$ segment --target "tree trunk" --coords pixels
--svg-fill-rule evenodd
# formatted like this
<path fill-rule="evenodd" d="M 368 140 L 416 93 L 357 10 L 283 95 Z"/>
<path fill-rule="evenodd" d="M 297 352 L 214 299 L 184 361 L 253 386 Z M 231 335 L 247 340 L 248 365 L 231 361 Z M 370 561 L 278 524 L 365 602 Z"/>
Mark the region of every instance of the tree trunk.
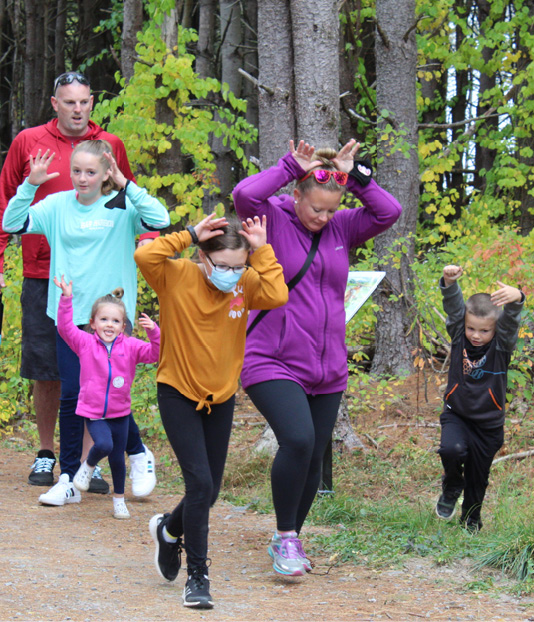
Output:
<path fill-rule="evenodd" d="M 170 149 L 157 155 L 156 166 L 158 174 L 162 176 L 171 175 L 184 172 L 184 164 L 180 142 L 169 138 L 171 145 Z M 176 9 L 172 9 L 169 15 L 166 15 L 161 25 L 161 36 L 167 47 L 167 54 L 172 54 L 178 40 L 178 14 Z M 157 99 L 155 106 L 156 122 L 172 127 L 175 125 L 175 115 L 172 109 L 168 106 L 167 101 L 173 99 L 173 94 L 171 91 L 167 97 Z M 170 212 L 175 206 L 176 202 L 176 198 L 171 189 L 164 186 L 158 190 L 157 195 L 166 205 Z M 161 75 L 156 78 L 156 89 L 162 85 Z"/>
<path fill-rule="evenodd" d="M 55 34 L 54 57 L 54 79 L 65 72 L 65 60 L 66 38 L 67 0 L 57 0 L 57 12 L 55 18 Z"/>
<path fill-rule="evenodd" d="M 26 0 L 26 41 L 24 71 L 24 118 L 26 127 L 38 125 L 46 121 L 42 116 L 43 106 L 42 102 L 44 95 L 50 87 L 43 82 L 47 76 L 45 51 L 47 50 L 47 44 L 45 26 L 46 21 L 45 17 L 48 3 L 36 0 Z"/>
<path fill-rule="evenodd" d="M 483 192 L 486 187 L 485 174 L 491 170 L 494 164 L 496 153 L 495 149 L 484 146 L 480 141 L 476 141 L 474 187 Z M 496 84 L 496 76 L 495 71 L 490 75 L 481 70 L 479 78 L 479 86 L 477 110 L 477 116 L 481 116 L 488 110 L 489 106 L 484 95 L 494 88 Z M 481 36 L 486 36 L 485 28 L 485 22 L 488 20 L 490 12 L 490 2 L 487 0 L 477 0 L 478 14 L 479 29 Z M 497 129 L 499 120 L 496 117 L 485 120 L 477 126 L 477 135 L 481 137 L 488 134 L 493 130 Z M 481 53 L 485 62 L 485 66 L 490 66 L 490 62 L 492 58 L 494 50 L 484 46 Z M 490 23 L 490 29 L 494 26 Z"/>
<path fill-rule="evenodd" d="M 124 0 L 122 37 L 121 52 L 121 67 L 122 75 L 127 85 L 134 74 L 134 66 L 137 55 L 135 49 L 137 42 L 137 33 L 142 30 L 143 20 L 143 5 L 142 0 Z"/>
<path fill-rule="evenodd" d="M 339 18 L 337 10 L 337 3 L 330 0 L 316 0 L 312 3 L 301 0 L 290 0 L 294 63 L 295 98 L 297 118 L 297 138 L 306 140 L 317 148 L 326 146 L 336 148 L 339 144 L 339 32 Z"/>
<path fill-rule="evenodd" d="M 375 250 L 379 259 L 379 268 L 387 271 L 385 283 L 375 298 L 381 308 L 377 314 L 376 351 L 372 367 L 372 373 L 397 375 L 410 373 L 413 369 L 411 352 L 414 342 L 409 330 L 411 322 L 410 306 L 412 299 L 413 283 L 410 265 L 414 258 L 414 238 L 416 226 L 419 192 L 419 171 L 417 144 L 416 72 L 417 53 L 415 35 L 415 0 L 377 0 L 376 10 L 377 20 L 376 54 L 377 64 L 377 109 L 389 111 L 389 122 L 396 131 L 406 132 L 393 142 L 384 128 L 386 122 L 381 122 L 384 130 L 378 144 L 377 180 L 380 185 L 396 197 L 403 207 L 403 213 L 395 225 L 375 239 Z M 399 140 L 403 142 L 407 156 L 392 143 L 399 145 Z M 396 257 L 392 257 L 391 250 L 396 251 Z"/>
<path fill-rule="evenodd" d="M 258 76 L 259 84 L 258 97 L 259 119 L 259 150 L 260 166 L 263 170 L 273 165 L 288 149 L 288 140 L 296 137 L 295 100 L 293 74 L 293 52 L 291 34 L 289 0 L 261 0 L 258 5 L 258 55 L 259 69 Z"/>
<path fill-rule="evenodd" d="M 257 77 L 258 73 L 258 42 L 257 38 L 258 26 L 258 7 L 257 0 L 248 0 L 244 4 L 244 31 L 243 60 L 243 69 L 250 75 Z M 246 120 L 254 127 L 258 127 L 259 120 L 258 99 L 258 89 L 248 80 L 243 80 L 241 95 L 247 102 Z M 253 158 L 257 161 L 259 156 L 259 147 L 257 142 L 244 144 L 245 153 L 248 159 Z"/>
<path fill-rule="evenodd" d="M 216 12 L 216 0 L 199 0 L 199 7 L 197 52 L 195 62 L 195 70 L 201 78 L 211 77 L 215 76 L 214 59 L 215 22 Z"/>
<path fill-rule="evenodd" d="M 238 71 L 241 66 L 241 50 L 242 36 L 240 4 L 232 0 L 220 0 L 220 18 L 221 40 L 220 54 L 221 62 L 221 82 L 227 84 L 234 95 L 240 98 L 241 84 L 241 76 Z M 212 140 L 212 150 L 214 155 L 216 167 L 216 175 L 220 191 L 219 195 L 210 194 L 205 197 L 205 203 L 208 213 L 212 211 L 215 204 L 221 202 L 225 205 L 225 209 L 229 208 L 231 201 L 230 195 L 236 180 L 233 173 L 233 161 L 229 145 L 224 143 L 222 137 L 214 136 Z M 223 122 L 219 117 L 218 121 Z"/>
<path fill-rule="evenodd" d="M 471 77 L 471 71 L 462 69 L 456 69 L 455 74 L 456 93 L 451 108 L 451 119 L 453 123 L 461 122 L 466 118 L 467 110 L 467 92 Z M 451 194 L 451 200 L 454 207 L 454 212 L 448 215 L 446 219 L 450 222 L 454 222 L 460 217 L 462 208 L 465 202 L 465 175 L 460 171 L 458 172 L 452 172 L 449 176 L 449 185 L 451 189 L 456 191 L 456 195 Z M 457 51 L 461 46 L 465 37 L 464 31 L 460 25 L 457 25 L 455 32 L 455 50 Z M 457 0 L 455 9 L 458 11 L 470 12 L 471 0 Z M 459 145 L 456 150 L 458 153 L 458 168 L 461 169 L 463 164 L 463 155 L 464 147 Z M 465 128 L 461 127 L 453 130 L 452 140 L 454 141 L 465 132 Z"/>

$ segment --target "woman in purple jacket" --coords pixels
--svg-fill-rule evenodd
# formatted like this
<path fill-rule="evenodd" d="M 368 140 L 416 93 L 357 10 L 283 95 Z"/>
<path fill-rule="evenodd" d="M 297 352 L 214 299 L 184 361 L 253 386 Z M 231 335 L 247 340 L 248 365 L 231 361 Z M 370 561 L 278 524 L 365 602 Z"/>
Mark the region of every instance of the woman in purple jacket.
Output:
<path fill-rule="evenodd" d="M 350 249 L 386 230 L 398 219 L 402 209 L 397 200 L 376 184 L 366 163 L 353 163 L 360 144 L 351 139 L 339 152 L 329 149 L 315 151 L 314 147 L 301 140 L 297 147 L 290 140 L 290 151 L 275 166 L 241 181 L 233 191 L 235 207 L 240 219 L 268 214 L 267 237 L 283 267 L 287 283 L 300 272 L 309 254 L 314 238 L 320 238 L 316 254 L 301 279 L 290 292 L 288 303 L 255 321 L 258 312 L 251 312 L 244 365 L 241 378 L 244 388 L 275 433 L 279 446 L 271 471 L 272 492 L 278 526 L 268 549 L 276 573 L 298 576 L 312 569 L 298 536 L 319 487 L 323 454 L 333 431 L 342 394 L 347 385 L 344 297 L 348 274 Z M 362 202 L 363 208 L 337 210 L 346 189 Z M 287 194 L 275 195 L 282 188 L 293 181 L 297 182 L 292 196 Z"/>

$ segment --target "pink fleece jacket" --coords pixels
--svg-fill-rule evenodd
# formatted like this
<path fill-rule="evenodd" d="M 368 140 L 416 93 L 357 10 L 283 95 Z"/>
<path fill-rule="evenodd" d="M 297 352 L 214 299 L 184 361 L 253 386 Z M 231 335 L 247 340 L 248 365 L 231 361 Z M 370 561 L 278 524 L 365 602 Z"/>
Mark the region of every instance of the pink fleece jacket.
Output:
<path fill-rule="evenodd" d="M 74 325 L 72 318 L 72 297 L 61 296 L 58 309 L 58 332 L 80 359 L 80 389 L 76 414 L 92 419 L 121 417 L 129 415 L 131 411 L 131 387 L 135 374 L 136 364 L 141 363 L 155 363 L 159 360 L 160 331 L 158 326 L 147 332 L 150 342 L 120 334 L 114 341 L 109 352 L 97 334 L 90 334 Z"/>

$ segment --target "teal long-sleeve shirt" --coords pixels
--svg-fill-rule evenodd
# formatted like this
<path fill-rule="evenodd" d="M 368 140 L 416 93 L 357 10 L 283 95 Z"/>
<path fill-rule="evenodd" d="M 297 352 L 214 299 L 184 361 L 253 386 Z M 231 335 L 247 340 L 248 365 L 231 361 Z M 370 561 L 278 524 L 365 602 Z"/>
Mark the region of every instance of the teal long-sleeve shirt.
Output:
<path fill-rule="evenodd" d="M 52 194 L 30 207 L 38 187 L 30 184 L 26 180 L 19 187 L 16 194 L 10 201 L 5 211 L 2 225 L 5 232 L 12 233 L 44 234 L 51 248 L 50 279 L 48 293 L 47 313 L 57 324 L 57 311 L 61 290 L 52 282 L 55 275 L 59 280 L 63 274 L 66 281 L 73 281 L 74 310 L 73 320 L 76 325 L 88 323 L 92 306 L 95 300 L 119 287 L 123 288 L 125 293 L 123 298 L 130 320 L 134 321 L 137 291 L 137 273 L 133 256 L 135 249 L 135 236 L 146 231 L 163 229 L 171 223 L 165 206 L 131 181 L 127 186 L 124 209 L 119 207 L 110 208 L 105 205 L 117 195 L 116 191 L 101 197 L 94 203 L 88 206 L 79 203 L 74 190 Z"/>

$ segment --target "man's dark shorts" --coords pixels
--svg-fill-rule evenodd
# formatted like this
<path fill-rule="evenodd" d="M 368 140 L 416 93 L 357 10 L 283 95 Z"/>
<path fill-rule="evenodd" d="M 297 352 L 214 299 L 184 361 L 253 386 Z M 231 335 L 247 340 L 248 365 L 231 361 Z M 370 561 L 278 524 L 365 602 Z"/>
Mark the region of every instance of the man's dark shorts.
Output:
<path fill-rule="evenodd" d="M 56 353 L 56 329 L 54 321 L 46 313 L 48 290 L 48 279 L 25 278 L 24 277 L 21 296 L 22 318 L 22 351 L 20 375 L 28 379 L 46 381 L 59 381 Z"/>

